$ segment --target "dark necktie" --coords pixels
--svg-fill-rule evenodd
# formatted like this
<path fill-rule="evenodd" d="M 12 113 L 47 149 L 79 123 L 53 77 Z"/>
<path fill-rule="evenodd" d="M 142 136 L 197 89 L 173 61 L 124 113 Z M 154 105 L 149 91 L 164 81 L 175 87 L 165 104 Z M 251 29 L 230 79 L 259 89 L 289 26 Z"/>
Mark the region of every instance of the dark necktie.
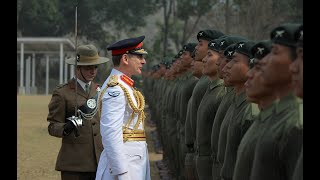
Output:
<path fill-rule="evenodd" d="M 90 89 L 88 88 L 90 87 L 89 84 L 85 84 L 85 90 L 88 95 Z"/>

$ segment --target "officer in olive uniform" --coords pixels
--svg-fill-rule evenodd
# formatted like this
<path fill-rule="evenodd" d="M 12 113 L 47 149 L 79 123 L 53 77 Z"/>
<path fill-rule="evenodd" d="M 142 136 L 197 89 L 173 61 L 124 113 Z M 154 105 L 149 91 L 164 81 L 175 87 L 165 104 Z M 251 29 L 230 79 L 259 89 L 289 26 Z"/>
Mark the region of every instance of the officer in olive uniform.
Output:
<path fill-rule="evenodd" d="M 196 145 L 195 141 L 196 139 L 196 134 L 197 114 L 198 108 L 203 96 L 204 95 L 209 83 L 209 78 L 202 74 L 203 64 L 202 59 L 207 55 L 208 47 L 208 43 L 212 40 L 216 39 L 224 35 L 223 33 L 217 30 L 200 30 L 197 35 L 198 44 L 195 48 L 195 56 L 191 66 L 192 74 L 199 79 L 193 90 L 192 95 L 189 101 L 191 101 L 187 111 L 190 111 L 189 115 L 191 117 L 186 116 L 187 122 L 190 117 L 189 124 L 191 128 L 191 132 L 190 133 L 192 137 L 188 138 L 194 140 L 186 142 L 186 146 L 187 146 L 190 152 L 186 160 L 186 164 L 193 164 L 187 161 L 192 161 L 195 168 L 195 159 Z M 186 132 L 186 136 L 191 136 L 187 134 L 189 132 Z"/>
<path fill-rule="evenodd" d="M 196 154 L 196 167 L 199 179 L 212 179 L 212 169 L 211 146 L 211 136 L 207 136 L 211 133 L 215 115 L 222 99 L 226 92 L 226 90 L 223 84 L 223 80 L 218 77 L 218 67 L 216 63 L 220 57 L 220 54 L 212 49 L 212 44 L 208 43 L 208 49 L 207 54 L 203 60 L 204 65 L 202 73 L 209 78 L 209 83 L 207 87 L 206 91 L 199 105 L 197 113 L 196 138 L 196 145 L 197 149 Z"/>
<path fill-rule="evenodd" d="M 233 85 L 235 93 L 234 101 L 231 103 L 234 108 L 232 113 L 232 117 L 229 122 L 228 127 L 226 142 L 224 162 L 223 162 L 220 174 L 223 179 L 232 179 L 233 172 L 236 159 L 237 149 L 240 142 L 244 134 L 251 124 L 253 119 L 258 115 L 259 111 L 257 104 L 250 103 L 246 100 L 246 96 L 244 84 L 247 79 L 246 74 L 249 69 L 249 61 L 252 56 L 250 49 L 254 45 L 253 41 L 248 40 L 246 41 L 241 41 L 235 44 L 235 51 L 232 56 L 232 60 L 227 63 L 224 68 L 226 71 L 226 80 Z"/>
<path fill-rule="evenodd" d="M 180 100 L 176 102 L 179 106 L 178 113 L 178 120 L 177 125 L 179 145 L 179 169 L 180 167 L 179 179 L 185 179 L 185 173 L 184 160 L 186 152 L 185 137 L 185 123 L 186 119 L 188 102 L 192 94 L 193 88 L 194 88 L 196 83 L 197 83 L 197 78 L 192 75 L 191 70 L 191 63 L 193 59 L 191 55 L 194 50 L 196 45 L 198 44 L 194 43 L 187 43 L 187 44 L 183 46 L 183 52 L 181 56 L 180 65 L 180 70 L 183 74 L 181 80 L 180 86 L 180 90 L 178 95 Z"/>
<path fill-rule="evenodd" d="M 211 133 L 211 154 L 213 161 L 212 170 L 212 174 L 213 180 L 219 179 L 221 166 L 219 166 L 219 164 L 217 160 L 218 144 L 220 128 L 221 124 L 226 113 L 231 104 L 234 93 L 233 87 L 229 86 L 227 82 L 224 81 L 224 85 L 226 88 L 226 93 L 221 102 L 217 110 L 214 120 Z M 209 44 L 211 49 L 219 53 L 220 56 L 216 64 L 217 64 L 218 68 L 218 74 L 220 79 L 224 79 L 224 74 L 222 73 L 222 69 L 223 69 L 227 62 L 227 56 L 224 55 L 224 50 L 230 45 L 239 42 L 239 41 L 244 39 L 243 37 L 235 36 L 224 36 L 210 42 Z"/>
<path fill-rule="evenodd" d="M 224 67 L 221 71 L 223 75 L 224 81 L 224 85 L 227 87 L 232 88 L 231 94 L 229 94 L 231 102 L 223 119 L 221 123 L 219 132 L 218 141 L 218 146 L 216 158 L 212 160 L 214 160 L 213 168 L 214 178 L 220 178 L 220 170 L 224 161 L 224 157 L 226 144 L 227 133 L 228 127 L 229 122 L 232 117 L 232 116 L 234 105 L 232 102 L 234 101 L 235 93 L 234 89 L 233 88 L 233 84 L 229 82 L 226 78 L 226 74 Z M 234 53 L 235 52 L 236 44 L 231 44 L 225 49 L 224 53 L 227 62 L 231 61 Z M 217 177 L 217 174 L 219 174 L 219 177 Z"/>
<path fill-rule="evenodd" d="M 269 121 L 275 106 L 274 100 L 276 98 L 272 92 L 272 88 L 265 86 L 261 80 L 261 68 L 260 60 L 264 58 L 268 58 L 266 55 L 270 53 L 271 47 L 271 40 L 265 40 L 257 43 L 253 46 L 251 50 L 254 57 L 250 63 L 251 69 L 247 72 L 248 79 L 245 84 L 246 90 L 247 100 L 258 104 L 260 111 L 259 116 L 254 120 L 252 124 L 243 137 L 240 143 L 237 153 L 237 158 L 234 170 L 233 180 L 246 180 L 250 179 L 252 164 L 254 153 L 255 145 L 259 136 L 262 132 L 267 130 L 263 128 L 265 123 Z"/>
<path fill-rule="evenodd" d="M 97 94 L 100 90 L 99 85 L 94 82 L 93 81 L 97 73 L 97 65 L 108 62 L 109 58 L 99 57 L 96 47 L 92 45 L 82 45 L 77 48 L 77 65 L 76 69 L 77 83 L 74 77 L 68 82 L 58 86 L 53 92 L 51 100 L 48 106 L 49 112 L 47 119 L 49 123 L 48 127 L 48 131 L 51 136 L 62 138 L 62 144 L 57 158 L 55 170 L 61 171 L 61 180 L 74 180 L 79 179 L 94 180 L 100 155 L 103 149 L 100 132 L 100 117 L 97 113 Z M 66 63 L 75 65 L 75 58 L 66 59 Z M 75 107 L 78 106 L 78 112 L 75 114 Z M 77 100 L 77 104 L 75 104 L 75 100 Z"/>
<path fill-rule="evenodd" d="M 261 67 L 262 71 L 261 77 L 266 86 L 272 87 L 274 91 L 273 92 L 278 99 L 276 103 L 275 110 L 270 121 L 265 124 L 268 130 L 262 133 L 257 141 L 251 173 L 250 179 L 253 180 L 259 179 L 260 180 L 282 180 L 291 179 L 294 171 L 297 160 L 301 151 L 303 136 L 302 119 L 302 104 L 301 99 L 299 99 L 293 95 L 292 82 L 291 75 L 289 71 L 289 64 L 295 59 L 296 49 L 296 39 L 294 38 L 294 34 L 299 27 L 299 24 L 284 24 L 274 28 L 271 32 L 270 37 L 272 41 L 272 50 L 271 48 L 270 58 L 263 59 L 264 66 Z"/>
<path fill-rule="evenodd" d="M 297 48 L 296 53 L 297 51 L 297 57 L 294 61 L 290 66 L 290 70 L 292 75 L 292 79 L 295 84 L 296 84 L 295 89 L 295 94 L 299 97 L 303 99 L 303 25 L 301 25 L 298 30 L 295 34 L 296 39 L 298 39 Z M 303 143 L 302 145 L 302 149 L 300 153 L 298 161 L 295 168 L 292 180 L 303 180 Z"/>

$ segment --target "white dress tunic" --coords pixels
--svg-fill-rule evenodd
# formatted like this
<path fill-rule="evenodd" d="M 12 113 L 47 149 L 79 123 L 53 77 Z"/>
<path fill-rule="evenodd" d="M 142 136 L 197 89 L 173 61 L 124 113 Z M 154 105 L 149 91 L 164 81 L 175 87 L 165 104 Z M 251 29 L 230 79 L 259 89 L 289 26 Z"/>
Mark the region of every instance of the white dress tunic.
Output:
<path fill-rule="evenodd" d="M 129 104 L 128 100 L 120 86 L 108 87 L 101 98 L 102 104 L 101 110 L 100 129 L 104 149 L 101 154 L 96 175 L 96 180 L 125 180 L 151 180 L 150 173 L 150 166 L 146 141 L 123 141 L 123 134 L 122 127 L 126 125 L 133 111 Z M 128 91 L 135 106 L 137 106 L 137 102 L 133 94 L 132 87 L 122 80 L 121 80 L 120 76 L 125 74 L 115 69 L 112 69 L 111 73 L 104 83 L 101 89 L 103 90 L 107 85 L 111 76 L 115 75 L 118 76 L 118 82 L 122 84 Z M 133 129 L 138 119 L 138 114 L 136 114 L 129 126 L 129 129 Z M 143 130 L 144 126 L 140 122 L 138 129 Z M 124 175 L 118 175 L 126 172 Z"/>

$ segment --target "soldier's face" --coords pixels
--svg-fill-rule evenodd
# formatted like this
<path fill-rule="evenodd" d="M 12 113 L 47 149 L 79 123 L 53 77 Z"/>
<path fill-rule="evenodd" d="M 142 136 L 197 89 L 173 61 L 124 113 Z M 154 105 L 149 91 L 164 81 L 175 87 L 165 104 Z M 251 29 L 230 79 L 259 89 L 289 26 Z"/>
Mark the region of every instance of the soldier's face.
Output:
<path fill-rule="evenodd" d="M 289 65 L 291 64 L 292 60 L 291 54 L 291 50 L 289 47 L 277 44 L 273 44 L 272 47 L 271 51 L 266 57 L 261 60 L 264 64 L 261 68 L 262 72 L 262 76 L 266 85 L 275 87 L 281 85 L 291 83 L 291 74 L 289 71 Z"/>
<path fill-rule="evenodd" d="M 195 60 L 199 61 L 203 61 L 202 60 L 207 54 L 208 49 L 208 45 L 209 41 L 201 39 L 199 39 L 199 41 L 196 47 L 195 48 Z"/>
<path fill-rule="evenodd" d="M 185 68 L 189 68 L 191 63 L 193 59 L 191 56 L 191 53 L 188 51 L 184 51 L 181 57 L 181 65 Z"/>
<path fill-rule="evenodd" d="M 292 77 L 292 81 L 295 93 L 298 97 L 303 98 L 303 49 L 302 47 L 298 47 L 296 51 L 297 53 L 297 57 L 290 65 L 290 70 Z"/>
<path fill-rule="evenodd" d="M 200 61 L 193 60 L 191 64 L 191 68 L 193 76 L 200 78 L 202 75 L 203 63 L 204 62 Z"/>
<path fill-rule="evenodd" d="M 161 64 L 160 63 L 160 67 L 159 72 L 162 77 L 165 73 L 166 71 L 166 69 L 165 65 Z"/>
<path fill-rule="evenodd" d="M 85 82 L 93 81 L 97 74 L 97 65 L 90 65 L 88 66 L 78 66 L 77 71 L 77 77 L 81 80 Z"/>
<path fill-rule="evenodd" d="M 226 80 L 233 85 L 238 85 L 236 84 L 243 85 L 247 79 L 246 73 L 248 72 L 249 68 L 248 61 L 248 57 L 240 53 L 236 52 L 235 52 L 231 61 L 226 64 L 224 68 L 226 68 L 226 72 L 225 77 Z"/>
<path fill-rule="evenodd" d="M 220 79 L 223 79 L 224 77 L 223 72 L 222 70 L 227 63 L 227 58 L 223 55 L 223 51 L 218 53 L 220 54 L 219 58 L 216 63 L 218 67 L 218 75 Z"/>
<path fill-rule="evenodd" d="M 218 60 L 220 56 L 219 53 L 210 49 L 207 52 L 207 54 L 203 60 L 202 59 L 203 64 L 203 68 L 202 72 L 203 74 L 208 76 L 211 77 L 216 75 L 218 70 L 218 67 L 216 63 Z"/>
<path fill-rule="evenodd" d="M 260 59 L 254 66 L 254 67 L 247 72 L 247 80 L 245 83 L 247 98 L 249 101 L 257 103 L 257 100 L 267 97 L 272 95 L 273 91 L 271 87 L 265 86 L 261 75 L 262 75 L 261 66 L 262 64 Z"/>

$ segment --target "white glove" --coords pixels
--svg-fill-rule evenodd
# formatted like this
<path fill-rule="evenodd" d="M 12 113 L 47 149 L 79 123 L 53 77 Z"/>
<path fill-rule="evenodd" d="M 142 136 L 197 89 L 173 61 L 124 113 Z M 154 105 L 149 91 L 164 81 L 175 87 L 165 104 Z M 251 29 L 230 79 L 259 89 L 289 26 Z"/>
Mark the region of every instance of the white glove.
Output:
<path fill-rule="evenodd" d="M 66 118 L 69 120 L 74 124 L 76 128 L 83 126 L 83 120 L 79 117 L 71 116 L 73 117 Z"/>
<path fill-rule="evenodd" d="M 118 180 L 131 180 L 131 177 L 130 177 L 128 172 L 121 174 L 118 175 Z"/>

